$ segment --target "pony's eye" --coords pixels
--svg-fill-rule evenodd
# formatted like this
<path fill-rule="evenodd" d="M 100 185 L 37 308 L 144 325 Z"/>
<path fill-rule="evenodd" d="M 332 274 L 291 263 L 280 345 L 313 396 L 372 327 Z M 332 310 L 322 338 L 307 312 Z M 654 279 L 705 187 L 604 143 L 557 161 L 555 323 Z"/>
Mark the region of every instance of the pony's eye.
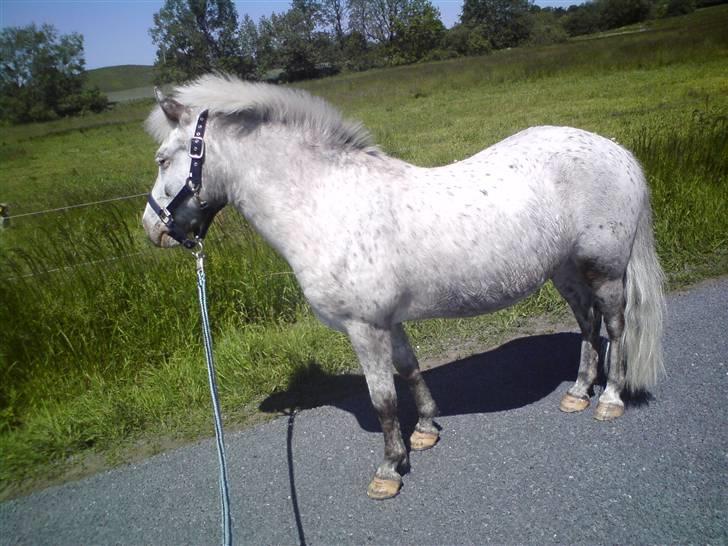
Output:
<path fill-rule="evenodd" d="M 165 157 L 157 157 L 156 160 L 157 163 L 160 168 L 165 169 L 169 166 L 170 162 L 170 159 Z"/>

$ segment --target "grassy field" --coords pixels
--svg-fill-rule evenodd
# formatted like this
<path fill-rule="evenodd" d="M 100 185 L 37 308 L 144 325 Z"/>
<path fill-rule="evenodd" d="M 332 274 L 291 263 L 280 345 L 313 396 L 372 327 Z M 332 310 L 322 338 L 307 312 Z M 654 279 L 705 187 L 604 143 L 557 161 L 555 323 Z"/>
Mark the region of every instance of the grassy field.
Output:
<path fill-rule="evenodd" d="M 0 301 L 0 478 L 5 496 L 22 491 L 30 481 L 54 476 L 98 453 L 107 463 L 125 459 L 128 445 L 160 449 L 171 439 L 189 439 L 211 434 L 208 396 L 200 340 L 193 264 L 186 252 L 151 249 L 139 224 L 144 197 L 12 219 L 10 227 L 0 232 Z M 386 152 L 422 166 L 439 165 L 463 158 L 527 126 L 559 123 L 585 128 L 618 140 L 641 159 L 652 187 L 658 250 L 673 286 L 728 272 L 728 60 L 728 6 L 720 6 L 652 24 L 646 31 L 539 48 L 502 51 L 486 56 L 340 76 L 299 85 L 336 103 L 348 116 L 364 121 Z M 356 365 L 346 339 L 316 323 L 287 267 L 233 211 L 224 211 L 209 235 L 210 301 L 225 423 L 244 425 L 264 396 L 308 378 L 337 374 Z M 97 116 L 12 128 L 2 134 L 0 153 L 3 169 L 0 201 L 9 204 L 14 215 L 149 191 L 155 175 L 154 143 L 140 128 L 152 101 L 126 104 Z M 485 344 L 529 315 L 564 313 L 564 306 L 549 286 L 510 310 L 472 320 L 428 321 L 408 326 L 421 355 L 434 354 L 466 339 Z"/>

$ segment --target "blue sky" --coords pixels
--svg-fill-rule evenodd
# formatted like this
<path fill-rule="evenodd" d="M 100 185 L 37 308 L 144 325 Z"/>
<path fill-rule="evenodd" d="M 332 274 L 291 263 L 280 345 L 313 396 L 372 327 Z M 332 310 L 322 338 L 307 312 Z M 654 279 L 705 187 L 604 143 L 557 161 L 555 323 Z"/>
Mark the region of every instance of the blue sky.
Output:
<path fill-rule="evenodd" d="M 156 50 L 147 31 L 152 25 L 152 16 L 163 6 L 163 0 L 0 0 L 0 27 L 23 26 L 33 23 L 39 24 L 48 23 L 54 25 L 60 33 L 80 32 L 84 37 L 84 47 L 87 69 L 125 64 L 153 64 Z M 261 1 L 257 0 L 235 1 L 239 17 L 246 13 L 256 21 L 263 15 L 286 11 L 291 3 L 285 0 Z M 439 8 L 444 23 L 448 28 L 458 20 L 463 0 L 437 0 L 432 2 Z M 580 0 L 536 0 L 539 5 L 560 5 L 567 6 Z"/>

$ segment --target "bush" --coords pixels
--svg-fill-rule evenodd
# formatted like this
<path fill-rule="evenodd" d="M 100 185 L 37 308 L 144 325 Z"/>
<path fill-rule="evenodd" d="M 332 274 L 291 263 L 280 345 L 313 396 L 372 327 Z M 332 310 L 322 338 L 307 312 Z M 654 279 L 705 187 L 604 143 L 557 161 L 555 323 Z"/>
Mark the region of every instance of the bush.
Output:
<path fill-rule="evenodd" d="M 459 56 L 457 52 L 453 50 L 447 49 L 443 49 L 439 48 L 431 51 L 421 60 L 425 62 L 446 60 L 456 58 Z"/>
<path fill-rule="evenodd" d="M 695 0 L 668 0 L 665 15 L 668 17 L 683 15 L 691 13 L 696 10 L 696 4 Z"/>
<path fill-rule="evenodd" d="M 595 3 L 588 3 L 580 6 L 571 6 L 564 17 L 563 26 L 569 36 L 574 36 L 593 33 L 601 29 L 601 21 L 599 9 Z"/>
<path fill-rule="evenodd" d="M 99 88 L 92 88 L 76 94 L 65 97 L 59 102 L 58 109 L 58 113 L 62 116 L 67 116 L 92 112 L 97 113 L 101 112 L 109 106 L 108 98 L 100 92 Z"/>
<path fill-rule="evenodd" d="M 598 3 L 601 15 L 601 30 L 612 29 L 644 21 L 648 18 L 652 5 L 650 0 L 600 0 Z"/>
<path fill-rule="evenodd" d="M 485 36 L 484 30 L 477 26 L 457 25 L 447 32 L 443 40 L 443 44 L 445 49 L 453 51 L 462 56 L 473 55 L 482 55 L 492 52 L 492 46 L 489 40 Z"/>
<path fill-rule="evenodd" d="M 552 12 L 542 10 L 532 14 L 532 23 L 531 33 L 527 42 L 531 45 L 545 45 L 557 43 L 561 43 L 567 40 L 568 35 L 559 18 L 555 16 Z"/>

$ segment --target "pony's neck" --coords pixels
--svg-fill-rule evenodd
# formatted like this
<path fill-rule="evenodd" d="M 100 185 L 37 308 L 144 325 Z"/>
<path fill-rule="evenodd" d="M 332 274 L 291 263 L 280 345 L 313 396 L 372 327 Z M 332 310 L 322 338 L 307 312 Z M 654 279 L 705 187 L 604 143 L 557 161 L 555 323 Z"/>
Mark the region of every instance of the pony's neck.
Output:
<path fill-rule="evenodd" d="M 285 243 L 294 236 L 296 240 L 315 239 L 322 230 L 322 209 L 330 206 L 322 201 L 330 198 L 330 191 L 321 191 L 336 185 L 355 185 L 359 183 L 359 177 L 347 175 L 350 171 L 359 168 L 373 158 L 364 152 L 355 150 L 343 151 L 317 145 L 317 141 L 297 131 L 283 126 L 262 126 L 244 138 L 228 140 L 228 165 L 225 173 L 227 201 L 238 209 L 260 234 L 294 266 L 296 249 Z"/>

